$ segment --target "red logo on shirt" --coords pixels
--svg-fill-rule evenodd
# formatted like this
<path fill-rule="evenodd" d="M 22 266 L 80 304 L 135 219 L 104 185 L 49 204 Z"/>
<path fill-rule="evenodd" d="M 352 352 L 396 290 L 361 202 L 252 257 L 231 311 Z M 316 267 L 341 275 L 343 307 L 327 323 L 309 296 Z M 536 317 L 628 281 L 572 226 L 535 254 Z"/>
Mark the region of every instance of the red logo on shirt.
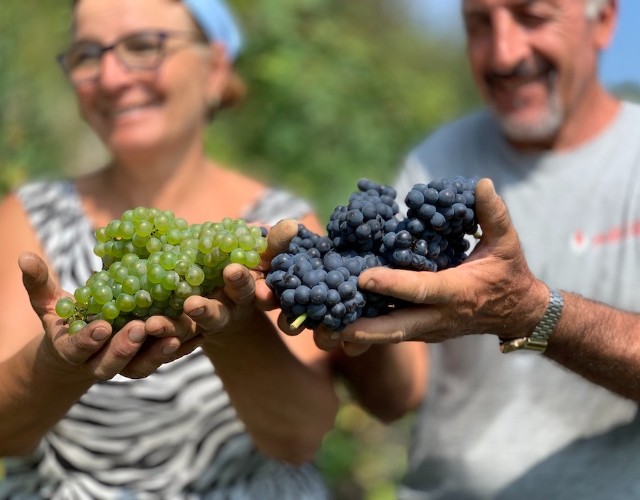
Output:
<path fill-rule="evenodd" d="M 597 247 L 609 244 L 614 244 L 626 239 L 640 236 L 640 221 L 636 221 L 625 227 L 615 227 L 605 232 L 589 237 L 584 231 L 580 230 L 576 231 L 572 237 L 571 246 L 575 251 L 583 251 L 590 247 Z"/>

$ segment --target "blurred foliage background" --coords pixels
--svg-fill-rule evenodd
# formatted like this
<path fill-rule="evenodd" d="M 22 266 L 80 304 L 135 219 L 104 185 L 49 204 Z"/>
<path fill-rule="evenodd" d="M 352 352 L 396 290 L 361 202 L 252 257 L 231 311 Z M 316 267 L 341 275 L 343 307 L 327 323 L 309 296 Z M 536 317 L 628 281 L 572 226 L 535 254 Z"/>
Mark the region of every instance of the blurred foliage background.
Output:
<path fill-rule="evenodd" d="M 469 78 L 461 40 L 452 35 L 429 33 L 403 6 L 403 0 L 231 0 L 246 35 L 245 49 L 236 67 L 249 86 L 248 98 L 239 108 L 223 112 L 211 126 L 206 145 L 213 158 L 304 196 L 312 201 L 324 221 L 336 205 L 345 203 L 360 177 L 391 183 L 407 150 L 440 124 L 479 105 L 478 96 Z M 65 47 L 69 33 L 71 1 L 23 0 L 4 2 L 0 14 L 0 195 L 31 177 L 73 175 L 102 166 L 106 154 L 77 114 L 72 93 L 54 61 L 54 55 Z M 344 401 L 333 432 L 328 435 L 317 460 L 338 499 L 386 500 L 394 498 L 393 487 L 404 471 L 412 416 L 387 427 L 366 415 L 349 398 L 343 387 L 338 387 Z M 621 93 L 637 99 L 640 93 L 634 86 L 620 89 Z"/>
<path fill-rule="evenodd" d="M 391 181 L 406 149 L 441 122 L 463 112 L 476 102 L 476 95 L 468 79 L 459 41 L 428 38 L 412 21 L 398 0 L 237 0 L 233 3 L 246 36 L 245 49 L 236 66 L 249 88 L 248 98 L 240 107 L 221 113 L 210 129 L 208 147 L 213 157 L 269 181 L 294 190 L 313 201 L 322 216 L 328 216 L 334 206 L 345 201 L 359 177 L 367 176 L 380 181 Z M 24 0 L 5 3 L 0 11 L 0 163 L 0 189 L 7 190 L 28 176 L 70 174 L 99 167 L 105 158 L 102 148 L 77 116 L 73 95 L 54 61 L 54 55 L 66 46 L 71 0 L 60 2 Z"/>

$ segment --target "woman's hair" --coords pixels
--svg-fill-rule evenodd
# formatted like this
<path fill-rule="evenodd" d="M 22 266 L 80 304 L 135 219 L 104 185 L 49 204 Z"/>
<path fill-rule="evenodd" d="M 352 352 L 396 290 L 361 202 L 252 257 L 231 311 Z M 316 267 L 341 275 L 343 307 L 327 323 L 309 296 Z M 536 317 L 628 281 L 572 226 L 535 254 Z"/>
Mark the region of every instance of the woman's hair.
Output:
<path fill-rule="evenodd" d="M 198 29 L 209 42 L 220 42 L 225 48 L 228 56 L 232 63 L 237 59 L 242 47 L 242 35 L 240 29 L 232 12 L 224 0 L 176 0 L 184 4 Z M 212 119 L 218 109 L 233 107 L 243 100 L 247 91 L 246 84 L 232 67 L 229 82 L 219 99 L 218 103 L 211 103 L 209 111 L 209 118 Z"/>
<path fill-rule="evenodd" d="M 217 41 L 223 44 L 227 50 L 227 56 L 234 62 L 240 51 L 242 44 L 242 39 L 240 31 L 231 12 L 226 5 L 223 0 L 173 0 L 183 3 L 189 12 L 196 28 L 204 40 L 211 42 Z M 240 103 L 246 95 L 247 88 L 245 83 L 232 66 L 228 84 L 217 102 L 210 103 L 208 113 L 209 119 L 213 119 L 217 110 L 232 107 Z M 73 0 L 72 7 L 76 6 L 80 0 Z"/>

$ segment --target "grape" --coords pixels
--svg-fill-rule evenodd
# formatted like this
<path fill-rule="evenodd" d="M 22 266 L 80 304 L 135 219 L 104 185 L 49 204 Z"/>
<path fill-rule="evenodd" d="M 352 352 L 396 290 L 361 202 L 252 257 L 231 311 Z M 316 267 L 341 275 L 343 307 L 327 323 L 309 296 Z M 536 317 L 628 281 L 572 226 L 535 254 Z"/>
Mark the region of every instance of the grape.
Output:
<path fill-rule="evenodd" d="M 337 250 L 355 250 L 361 252 L 377 252 L 383 235 L 382 229 L 387 221 L 394 219 L 399 209 L 395 200 L 396 194 L 394 188 L 365 179 L 361 179 L 358 183 L 358 192 L 352 193 L 346 206 L 339 206 L 335 208 L 327 225 L 328 236 Z"/>
<path fill-rule="evenodd" d="M 87 323 L 83 320 L 74 320 L 69 324 L 68 331 L 69 334 L 73 334 L 76 333 L 87 325 Z"/>
<path fill-rule="evenodd" d="M 267 274 L 266 283 L 274 291 L 289 322 L 294 326 L 304 325 L 313 329 L 321 324 L 336 330 L 341 328 L 359 317 L 366 302 L 365 294 L 357 289 L 357 275 L 368 267 L 367 260 L 361 255 L 354 255 L 348 252 L 342 254 L 334 249 L 327 252 L 322 260 L 314 265 L 314 258 L 308 249 L 302 249 L 299 254 L 281 254 L 272 259 L 272 270 Z M 373 259 L 374 265 L 379 265 L 379 260 Z M 380 311 L 387 306 L 380 304 Z"/>
<path fill-rule="evenodd" d="M 62 297 L 56 304 L 55 310 L 58 315 L 63 319 L 67 319 L 71 317 L 75 314 L 76 310 L 75 304 L 71 298 L 67 297 Z"/>
<path fill-rule="evenodd" d="M 415 184 L 404 199 L 408 209 L 406 218 L 400 220 L 394 188 L 365 179 L 358 181 L 358 192 L 352 193 L 347 204 L 335 208 L 327 225 L 327 238 L 317 235 L 300 224 L 296 235 L 292 240 L 287 251 L 274 257 L 265 281 L 279 300 L 283 312 L 292 326 L 314 328 L 322 324 L 337 331 L 362 316 L 373 317 L 407 305 L 402 301 L 363 291 L 358 288 L 357 277 L 366 269 L 377 266 L 384 266 L 432 272 L 459 265 L 464 261 L 470 246 L 465 236 L 476 234 L 478 227 L 475 215 L 475 180 L 459 176 L 448 179 L 438 179 L 426 184 Z"/>
<path fill-rule="evenodd" d="M 146 319 L 155 313 L 176 317 L 181 314 L 184 300 L 192 295 L 208 295 L 216 288 L 223 285 L 222 273 L 227 264 L 235 262 L 248 267 L 257 267 L 260 262 L 260 256 L 267 248 L 265 228 L 249 226 L 244 219 L 225 218 L 220 221 L 189 225 L 185 219 L 178 218 L 170 211 L 161 211 L 155 208 L 137 207 L 123 213 L 121 217 L 96 230 L 94 252 L 102 261 L 103 269 L 93 274 L 74 293 L 74 299 L 65 296 L 56 302 L 56 312 L 69 327 L 69 333 L 75 333 L 88 323 L 96 319 L 108 320 L 117 329 L 133 319 Z"/>
<path fill-rule="evenodd" d="M 408 209 L 407 218 L 399 222 L 394 226 L 386 226 L 380 252 L 393 267 L 406 268 L 425 271 L 441 270 L 463 263 L 470 245 L 464 236 L 475 234 L 478 228 L 475 218 L 475 197 L 474 193 L 476 180 L 459 177 L 448 179 L 439 179 L 426 184 L 416 184 L 404 199 Z"/>

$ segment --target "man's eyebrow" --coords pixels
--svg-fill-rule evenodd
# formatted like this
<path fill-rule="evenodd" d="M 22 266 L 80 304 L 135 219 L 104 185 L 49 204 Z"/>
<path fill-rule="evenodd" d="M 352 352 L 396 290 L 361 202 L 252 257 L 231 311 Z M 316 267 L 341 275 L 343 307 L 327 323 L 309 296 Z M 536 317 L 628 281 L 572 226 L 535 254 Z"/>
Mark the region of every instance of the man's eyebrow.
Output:
<path fill-rule="evenodd" d="M 525 8 L 531 5 L 536 3 L 540 3 L 541 0 L 511 0 L 505 7 L 512 8 Z M 488 11 L 485 7 L 469 6 L 467 2 L 463 2 L 462 11 L 463 15 L 472 14 L 482 14 Z"/>

